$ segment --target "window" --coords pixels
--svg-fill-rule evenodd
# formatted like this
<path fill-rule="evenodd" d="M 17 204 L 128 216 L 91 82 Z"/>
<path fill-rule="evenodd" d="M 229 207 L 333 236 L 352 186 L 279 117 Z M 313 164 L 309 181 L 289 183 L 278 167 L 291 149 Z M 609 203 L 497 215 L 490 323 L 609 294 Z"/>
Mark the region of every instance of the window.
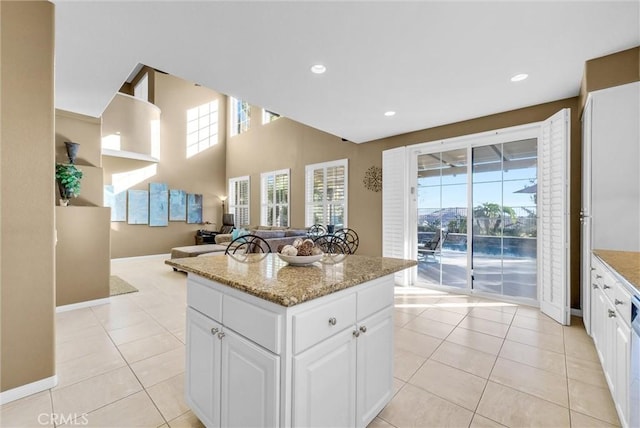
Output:
<path fill-rule="evenodd" d="M 231 110 L 230 114 L 231 118 L 231 136 L 237 135 L 242 133 L 248 130 L 250 125 L 250 107 L 247 102 L 230 97 L 230 106 Z"/>
<path fill-rule="evenodd" d="M 285 169 L 261 174 L 261 225 L 272 226 L 278 226 L 289 227 L 289 170 Z"/>
<path fill-rule="evenodd" d="M 218 143 L 218 100 L 213 101 L 187 110 L 187 123 L 186 132 L 187 134 L 186 145 L 187 159 Z"/>
<path fill-rule="evenodd" d="M 228 208 L 229 212 L 234 214 L 235 224 L 239 226 L 250 225 L 250 176 L 243 176 L 229 179 Z"/>
<path fill-rule="evenodd" d="M 348 159 L 316 164 L 306 166 L 306 184 L 305 188 L 306 200 L 306 227 L 314 224 L 333 225 L 337 228 L 347 227 L 347 199 L 348 177 Z"/>
<path fill-rule="evenodd" d="M 262 123 L 265 124 L 269 123 L 276 120 L 281 117 L 280 116 L 280 115 L 276 113 L 274 113 L 263 108 L 262 113 Z"/>

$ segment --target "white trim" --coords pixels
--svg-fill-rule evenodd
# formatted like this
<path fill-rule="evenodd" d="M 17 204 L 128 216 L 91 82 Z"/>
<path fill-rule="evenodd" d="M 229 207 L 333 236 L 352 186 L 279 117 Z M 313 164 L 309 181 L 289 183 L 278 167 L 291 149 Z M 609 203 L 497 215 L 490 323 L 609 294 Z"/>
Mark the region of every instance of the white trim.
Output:
<path fill-rule="evenodd" d="M 168 259 L 172 258 L 170 253 L 163 253 L 161 254 L 148 255 L 118 258 L 112 258 L 111 261 L 112 262 L 127 261 L 131 260 L 131 261 L 144 259 L 148 259 L 162 256 L 167 258 Z"/>
<path fill-rule="evenodd" d="M 102 148 L 101 151 L 101 155 L 104 156 L 123 158 L 127 159 L 140 160 L 149 162 L 158 163 L 159 159 L 150 155 L 139 153 L 121 150 L 117 150 Z"/>
<path fill-rule="evenodd" d="M 421 154 L 420 150 L 423 149 L 429 152 L 444 150 L 452 150 L 460 148 L 466 148 L 470 143 L 471 147 L 512 142 L 520 139 L 537 138 L 539 134 L 539 130 L 542 122 L 534 122 L 532 123 L 494 130 L 444 139 L 432 141 L 406 146 L 410 150 Z M 438 144 L 443 147 L 436 148 Z M 474 141 L 469 143 L 469 139 Z"/>
<path fill-rule="evenodd" d="M 53 375 L 53 376 L 46 378 L 5 391 L 0 393 L 0 406 L 11 402 L 55 387 L 58 383 L 57 375 Z"/>
<path fill-rule="evenodd" d="M 105 298 L 97 299 L 72 304 L 64 305 L 56 307 L 56 313 L 66 312 L 78 309 L 90 307 L 97 306 L 110 303 L 110 297 Z"/>

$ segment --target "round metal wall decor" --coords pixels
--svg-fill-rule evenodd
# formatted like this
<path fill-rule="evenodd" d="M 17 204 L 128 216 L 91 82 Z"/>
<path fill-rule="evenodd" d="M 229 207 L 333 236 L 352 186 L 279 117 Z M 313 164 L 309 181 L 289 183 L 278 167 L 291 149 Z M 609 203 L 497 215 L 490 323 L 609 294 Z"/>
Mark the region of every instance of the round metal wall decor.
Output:
<path fill-rule="evenodd" d="M 364 186 L 368 189 L 372 191 L 377 192 L 381 191 L 382 187 L 382 168 L 376 166 L 372 166 L 365 172 L 365 176 L 363 180 Z"/>

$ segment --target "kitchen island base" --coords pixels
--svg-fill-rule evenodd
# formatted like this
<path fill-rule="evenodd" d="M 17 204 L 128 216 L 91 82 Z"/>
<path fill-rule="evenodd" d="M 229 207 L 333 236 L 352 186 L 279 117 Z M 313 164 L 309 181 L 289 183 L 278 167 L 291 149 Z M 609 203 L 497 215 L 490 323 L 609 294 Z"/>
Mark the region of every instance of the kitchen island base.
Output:
<path fill-rule="evenodd" d="M 198 418 L 208 427 L 283 426 L 366 427 L 393 397 L 393 275 L 387 275 L 292 306 L 283 306 L 189 272 L 186 348 L 186 401 Z"/>

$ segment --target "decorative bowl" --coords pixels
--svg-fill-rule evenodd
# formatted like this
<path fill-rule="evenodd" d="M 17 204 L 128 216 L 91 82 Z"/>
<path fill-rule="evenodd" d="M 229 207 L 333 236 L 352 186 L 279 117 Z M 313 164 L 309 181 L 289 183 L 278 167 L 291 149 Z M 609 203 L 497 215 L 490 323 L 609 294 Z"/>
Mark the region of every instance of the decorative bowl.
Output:
<path fill-rule="evenodd" d="M 279 258 L 287 263 L 292 266 L 304 266 L 309 265 L 322 259 L 324 255 L 322 254 L 307 256 L 292 256 L 284 255 L 280 253 L 276 253 Z"/>

